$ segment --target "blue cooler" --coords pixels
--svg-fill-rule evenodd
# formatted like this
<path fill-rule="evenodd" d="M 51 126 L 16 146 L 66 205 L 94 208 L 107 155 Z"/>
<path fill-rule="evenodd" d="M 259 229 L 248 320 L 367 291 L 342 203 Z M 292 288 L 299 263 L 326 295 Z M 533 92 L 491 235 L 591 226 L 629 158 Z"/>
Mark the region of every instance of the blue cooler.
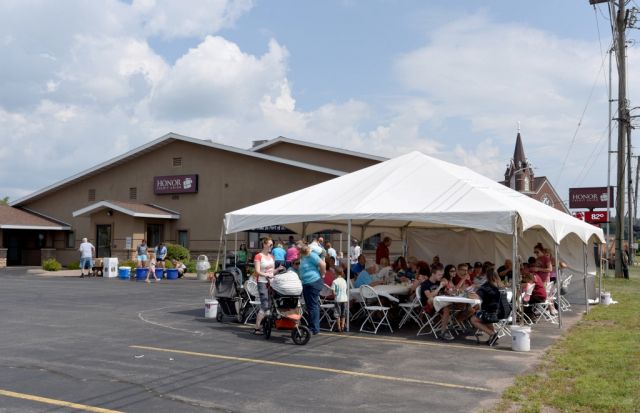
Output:
<path fill-rule="evenodd" d="M 167 270 L 166 278 L 169 280 L 173 280 L 178 279 L 178 277 L 179 273 L 177 269 L 167 269 L 166 272 Z"/>
<path fill-rule="evenodd" d="M 162 279 L 163 277 L 163 273 L 164 269 L 160 268 L 156 268 L 155 271 L 155 275 L 158 279 Z"/>
<path fill-rule="evenodd" d="M 118 276 L 120 279 L 129 280 L 130 278 L 131 268 L 129 267 L 123 266 L 118 268 Z"/>
<path fill-rule="evenodd" d="M 139 280 L 145 280 L 147 276 L 149 269 L 147 268 L 136 268 L 136 279 Z"/>

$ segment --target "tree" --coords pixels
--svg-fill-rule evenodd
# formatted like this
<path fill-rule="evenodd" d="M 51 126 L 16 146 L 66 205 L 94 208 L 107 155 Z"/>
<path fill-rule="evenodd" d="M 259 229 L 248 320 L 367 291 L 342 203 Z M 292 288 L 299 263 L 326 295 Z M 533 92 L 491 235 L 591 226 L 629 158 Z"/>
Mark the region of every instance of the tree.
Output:
<path fill-rule="evenodd" d="M 1 199 L 0 200 L 0 204 L 8 205 L 9 203 L 9 196 L 6 196 Z"/>

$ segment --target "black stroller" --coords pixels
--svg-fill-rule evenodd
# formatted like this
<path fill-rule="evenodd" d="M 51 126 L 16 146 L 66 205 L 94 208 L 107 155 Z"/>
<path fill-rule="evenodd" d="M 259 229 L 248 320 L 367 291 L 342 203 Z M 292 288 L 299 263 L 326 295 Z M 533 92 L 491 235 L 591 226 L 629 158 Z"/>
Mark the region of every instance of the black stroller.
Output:
<path fill-rule="evenodd" d="M 242 273 L 237 267 L 232 267 L 221 271 L 216 274 L 216 279 L 215 283 L 216 291 L 215 297 L 218 302 L 218 310 L 216 316 L 217 321 L 222 322 L 225 317 L 233 317 L 236 321 L 240 323 L 244 321 L 245 308 L 250 299 L 242 286 Z"/>

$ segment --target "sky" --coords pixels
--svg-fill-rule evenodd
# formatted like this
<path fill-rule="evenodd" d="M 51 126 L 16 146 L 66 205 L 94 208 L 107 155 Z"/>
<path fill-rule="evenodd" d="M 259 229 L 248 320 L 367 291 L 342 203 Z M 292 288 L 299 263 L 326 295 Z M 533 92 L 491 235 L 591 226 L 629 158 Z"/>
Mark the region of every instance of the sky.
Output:
<path fill-rule="evenodd" d="M 607 180 L 608 92 L 608 55 L 612 34 L 606 6 L 590 6 L 588 0 L 539 1 L 467 0 L 441 2 L 418 0 L 177 0 L 77 0 L 41 1 L 5 0 L 0 3 L 0 196 L 13 201 L 172 132 L 248 149 L 252 141 L 282 136 L 390 158 L 415 150 L 471 169 L 500 181 L 513 154 L 518 127 L 536 176 L 547 176 L 565 201 L 570 187 L 606 186 Z M 628 28 L 628 96 L 631 107 L 639 106 L 640 74 L 640 30 Z M 639 7 L 640 0 L 630 0 L 628 7 Z M 613 127 L 614 151 L 617 132 Z"/>

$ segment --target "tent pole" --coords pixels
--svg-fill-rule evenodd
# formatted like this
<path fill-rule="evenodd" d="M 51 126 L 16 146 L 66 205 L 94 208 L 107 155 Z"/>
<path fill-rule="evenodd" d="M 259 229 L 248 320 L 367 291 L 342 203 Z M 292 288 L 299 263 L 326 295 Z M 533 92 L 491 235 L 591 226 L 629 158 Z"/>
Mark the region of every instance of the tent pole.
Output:
<path fill-rule="evenodd" d="M 555 250 L 556 284 L 556 301 L 558 304 L 558 328 L 562 329 L 562 312 L 560 302 L 561 304 L 561 292 L 562 278 L 563 272 L 560 266 L 559 245 L 558 243 L 555 243 Z"/>
<path fill-rule="evenodd" d="M 224 237 L 221 241 L 223 242 L 223 260 L 222 269 L 225 270 L 226 270 L 226 257 L 227 253 L 226 248 L 227 248 L 226 237 L 227 233 L 223 231 Z M 218 270 L 217 267 L 216 270 Z"/>
<path fill-rule="evenodd" d="M 340 232 L 339 237 L 339 252 L 343 252 L 343 236 L 342 232 Z"/>
<path fill-rule="evenodd" d="M 584 280 L 584 286 L 585 300 L 586 312 L 588 315 L 589 311 L 588 291 L 587 286 L 587 257 L 586 244 L 583 244 L 583 258 Z"/>
<path fill-rule="evenodd" d="M 236 254 L 238 250 L 238 242 L 237 237 L 237 233 L 238 232 L 234 233 L 235 237 L 234 248 L 234 267 L 238 268 L 237 267 L 237 258 Z"/>
<path fill-rule="evenodd" d="M 351 276 L 350 278 L 351 272 L 351 250 L 350 245 L 347 249 L 347 272 L 346 276 L 347 292 L 347 296 L 350 301 L 350 284 Z M 346 329 L 348 333 L 350 330 L 350 320 L 349 303 L 347 303 L 346 308 Z M 348 223 L 348 235 L 347 239 L 351 241 L 351 226 L 352 222 L 349 218 Z"/>
<path fill-rule="evenodd" d="M 515 326 L 517 325 L 516 307 L 517 301 L 517 285 L 518 285 L 520 276 L 519 271 L 520 267 L 520 263 L 518 259 L 518 217 L 517 213 L 514 217 L 513 225 L 512 254 L 512 261 L 513 265 L 512 274 L 512 325 Z"/>

